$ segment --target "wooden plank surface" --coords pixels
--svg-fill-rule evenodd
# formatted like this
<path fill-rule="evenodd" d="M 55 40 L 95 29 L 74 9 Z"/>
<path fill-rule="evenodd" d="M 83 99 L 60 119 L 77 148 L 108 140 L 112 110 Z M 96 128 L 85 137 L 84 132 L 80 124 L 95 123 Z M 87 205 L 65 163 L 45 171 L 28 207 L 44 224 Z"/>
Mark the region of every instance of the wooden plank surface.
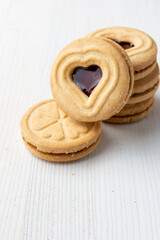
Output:
<path fill-rule="evenodd" d="M 149 1 L 139 0 L 131 1 L 123 0 L 119 1 L 93 0 L 84 1 L 64 0 L 11 0 L 0 1 L 0 132 L 0 239 L 5 240 L 118 240 L 160 240 L 160 234 L 160 102 L 159 90 L 156 95 L 156 101 L 154 110 L 145 120 L 129 125 L 103 125 L 103 136 L 101 144 L 94 153 L 80 161 L 67 164 L 53 164 L 42 161 L 31 155 L 24 146 L 20 135 L 19 122 L 24 112 L 31 106 L 39 101 L 52 97 L 50 89 L 49 80 L 52 63 L 56 55 L 62 47 L 72 40 L 81 37 L 98 28 L 118 25 L 134 27 L 145 31 L 151 35 L 160 47 L 160 33 L 159 29 L 160 17 L 160 1 L 156 0 Z"/>

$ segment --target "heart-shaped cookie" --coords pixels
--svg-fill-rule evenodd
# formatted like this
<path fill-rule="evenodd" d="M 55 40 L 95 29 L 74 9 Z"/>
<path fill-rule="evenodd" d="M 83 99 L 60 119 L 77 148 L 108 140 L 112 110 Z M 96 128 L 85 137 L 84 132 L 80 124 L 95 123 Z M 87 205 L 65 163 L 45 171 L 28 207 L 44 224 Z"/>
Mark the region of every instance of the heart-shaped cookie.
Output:
<path fill-rule="evenodd" d="M 112 116 L 123 108 L 132 92 L 133 86 L 133 69 L 129 59 L 126 53 L 119 45 L 108 39 L 90 37 L 76 40 L 65 47 L 59 54 L 53 64 L 51 75 L 51 89 L 57 103 L 61 109 L 73 118 L 77 120 L 91 122 L 105 119 Z"/>

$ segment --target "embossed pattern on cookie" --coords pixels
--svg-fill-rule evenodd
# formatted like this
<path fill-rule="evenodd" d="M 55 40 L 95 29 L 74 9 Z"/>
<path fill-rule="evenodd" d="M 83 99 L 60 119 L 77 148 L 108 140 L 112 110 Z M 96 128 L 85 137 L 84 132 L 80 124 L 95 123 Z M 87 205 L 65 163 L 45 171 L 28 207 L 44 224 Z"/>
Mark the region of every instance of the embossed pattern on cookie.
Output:
<path fill-rule="evenodd" d="M 101 133 L 101 122 L 91 123 L 80 122 L 71 118 L 66 114 L 59 108 L 54 100 L 46 100 L 30 108 L 27 112 L 23 117 L 21 121 L 21 129 L 22 135 L 25 141 L 34 146 L 39 150 L 44 152 L 53 153 L 70 153 L 74 152 L 79 151 L 91 145 L 96 142 Z"/>
<path fill-rule="evenodd" d="M 72 119 L 59 109 L 58 108 L 56 102 L 52 102 L 45 104 L 44 104 L 37 109 L 30 115 L 29 122 L 29 126 L 32 131 L 39 136 L 43 138 L 54 140 L 59 141 L 57 140 L 62 140 L 66 141 L 68 139 L 73 139 L 77 138 L 81 135 L 88 132 L 89 128 L 85 123 L 79 122 Z"/>

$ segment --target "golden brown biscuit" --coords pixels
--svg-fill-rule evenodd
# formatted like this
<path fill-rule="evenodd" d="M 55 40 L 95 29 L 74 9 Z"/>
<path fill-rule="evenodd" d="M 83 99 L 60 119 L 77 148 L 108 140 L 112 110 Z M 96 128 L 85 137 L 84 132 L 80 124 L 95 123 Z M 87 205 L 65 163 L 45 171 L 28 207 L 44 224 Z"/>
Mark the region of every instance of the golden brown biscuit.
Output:
<path fill-rule="evenodd" d="M 156 64 L 157 47 L 155 42 L 150 36 L 143 32 L 136 29 L 125 27 L 111 27 L 109 28 L 100 29 L 98 30 L 93 32 L 88 35 L 90 37 L 104 37 L 109 38 L 116 41 L 119 44 L 125 49 L 133 65 L 133 66 L 135 73 L 135 80 L 144 77 L 150 73 L 154 68 Z"/>
<path fill-rule="evenodd" d="M 92 122 L 111 117 L 125 105 L 132 92 L 134 80 L 132 65 L 125 51 L 116 43 L 110 40 L 91 37 L 92 38 L 87 38 L 79 39 L 67 45 L 58 55 L 53 65 L 51 73 L 51 89 L 57 103 L 61 109 L 73 118 L 80 121 Z M 96 77 L 96 86 L 94 83 Z"/>
<path fill-rule="evenodd" d="M 95 149 L 98 144 L 100 140 L 101 132 L 101 122 L 86 123 L 77 121 L 71 118 L 59 109 L 55 101 L 56 100 L 46 100 L 35 105 L 28 110 L 24 115 L 21 121 L 21 131 L 23 139 L 26 145 L 31 152 L 45 160 L 58 161 L 71 161 L 79 158 L 84 156 L 88 154 Z"/>
<path fill-rule="evenodd" d="M 137 114 L 144 111 L 153 103 L 154 99 L 153 97 L 150 98 L 144 101 L 138 103 L 132 104 L 126 104 L 124 108 L 118 113 L 114 116 L 125 116 L 130 115 Z"/>
<path fill-rule="evenodd" d="M 148 74 L 150 74 L 155 68 L 157 64 L 157 63 L 156 59 L 153 63 L 153 64 L 150 65 L 144 69 L 138 71 L 134 71 L 134 80 L 136 81 L 137 80 L 141 80 L 139 79 L 146 77 L 144 76 L 148 76 Z"/>
<path fill-rule="evenodd" d="M 96 148 L 99 144 L 101 139 L 101 135 L 100 135 L 96 142 L 91 145 L 87 148 L 82 149 L 82 150 L 75 152 L 66 154 L 60 153 L 62 154 L 51 153 L 47 153 L 40 151 L 35 147 L 29 143 L 28 143 L 24 141 L 25 144 L 29 151 L 34 155 L 39 158 L 47 161 L 56 162 L 68 162 L 80 159 L 86 156 L 95 150 Z"/>
<path fill-rule="evenodd" d="M 157 82 L 152 88 L 148 89 L 145 91 L 141 93 L 136 93 L 131 96 L 127 103 L 128 104 L 133 104 L 144 101 L 152 97 L 153 97 L 159 86 L 159 78 L 156 80 L 158 80 Z"/>
<path fill-rule="evenodd" d="M 135 81 L 134 85 L 133 92 L 132 94 L 139 93 L 141 93 L 153 87 L 155 87 L 153 86 L 157 83 L 159 76 L 159 68 L 157 63 L 155 68 L 150 74 L 143 78 L 138 80 L 139 81 Z"/>
<path fill-rule="evenodd" d="M 154 101 L 147 109 L 142 112 L 136 114 L 124 116 L 114 116 L 104 122 L 111 123 L 115 123 L 119 124 L 130 123 L 135 122 L 141 120 L 147 116 L 152 110 L 154 106 Z"/>

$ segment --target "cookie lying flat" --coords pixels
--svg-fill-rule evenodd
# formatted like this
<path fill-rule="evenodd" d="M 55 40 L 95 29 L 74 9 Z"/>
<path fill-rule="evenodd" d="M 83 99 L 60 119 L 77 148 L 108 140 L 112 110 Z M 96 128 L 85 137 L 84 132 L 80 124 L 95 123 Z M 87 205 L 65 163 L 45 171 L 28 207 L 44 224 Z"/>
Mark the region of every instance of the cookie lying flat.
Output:
<path fill-rule="evenodd" d="M 135 80 L 144 77 L 150 73 L 151 72 L 152 72 L 156 64 L 157 47 L 155 42 L 150 36 L 143 32 L 136 29 L 124 27 L 110 27 L 112 28 L 107 28 L 98 30 L 93 32 L 88 35 L 90 37 L 104 37 L 109 38 L 113 40 L 118 43 L 121 47 L 125 49 L 133 65 L 134 71 L 134 76 Z"/>
<path fill-rule="evenodd" d="M 155 87 L 153 86 L 157 83 L 159 76 L 159 70 L 158 63 L 155 68 L 150 74 L 143 78 L 138 80 L 139 81 L 135 81 L 134 85 L 133 92 L 132 94 L 139 93 L 141 93 L 153 87 Z"/>
<path fill-rule="evenodd" d="M 53 95 L 57 103 L 63 111 L 73 118 L 80 121 L 91 122 L 105 119 L 111 117 L 117 112 L 121 110 L 128 100 L 133 90 L 134 78 L 132 65 L 126 53 L 119 45 L 112 41 L 107 39 L 93 37 L 91 38 L 87 38 L 79 39 L 67 45 L 58 55 L 53 65 L 51 73 L 51 87 Z"/>
<path fill-rule="evenodd" d="M 135 122 L 141 120 L 147 116 L 152 110 L 154 106 L 154 101 L 149 107 L 142 112 L 136 114 L 124 116 L 114 116 L 104 122 L 111 123 L 115 123 L 119 124 L 130 123 Z"/>
<path fill-rule="evenodd" d="M 114 116 L 125 116 L 130 115 L 137 114 L 144 111 L 153 103 L 154 99 L 153 97 L 151 98 L 150 98 L 144 101 L 138 103 L 132 104 L 126 104 L 124 108 L 118 113 Z"/>
<path fill-rule="evenodd" d="M 59 108 L 54 100 L 46 100 L 35 105 L 28 110 L 24 115 L 21 121 L 21 131 L 24 142 L 28 149 L 36 156 L 45 160 L 51 161 L 60 162 L 72 161 L 83 157 L 87 155 L 95 149 L 99 143 L 101 138 L 101 122 L 89 123 L 80 122 L 70 118 L 63 112 Z"/>
<path fill-rule="evenodd" d="M 97 141 L 87 148 L 84 149 L 74 153 L 62 154 L 46 153 L 38 150 L 37 148 L 30 144 L 26 142 L 24 142 L 26 146 L 31 153 L 37 157 L 42 159 L 45 160 L 55 162 L 68 162 L 83 158 L 89 154 L 94 151 L 99 144 L 101 139 L 101 136 L 100 136 Z"/>
<path fill-rule="evenodd" d="M 151 88 L 141 93 L 136 93 L 131 96 L 127 103 L 129 104 L 133 104 L 144 101 L 152 97 L 153 97 L 159 86 L 159 77 L 157 80 L 157 83 Z"/>

